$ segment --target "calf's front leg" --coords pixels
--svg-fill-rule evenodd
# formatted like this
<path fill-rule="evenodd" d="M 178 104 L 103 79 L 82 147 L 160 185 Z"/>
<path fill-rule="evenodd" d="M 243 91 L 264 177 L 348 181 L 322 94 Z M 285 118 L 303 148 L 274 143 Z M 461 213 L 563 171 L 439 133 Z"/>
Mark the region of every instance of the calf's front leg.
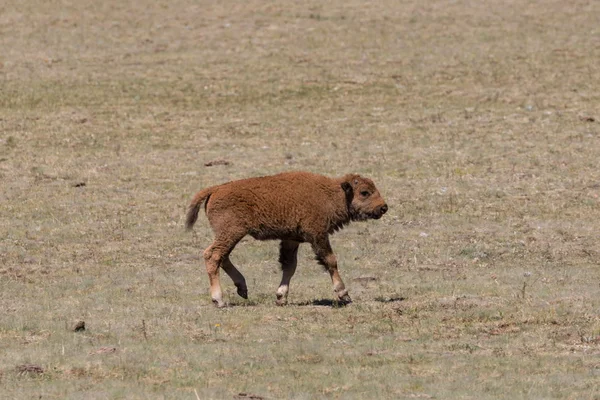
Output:
<path fill-rule="evenodd" d="M 338 272 L 337 259 L 330 245 L 329 238 L 327 236 L 319 238 L 313 242 L 312 246 L 317 258 L 318 262 L 324 266 L 329 273 L 332 280 L 333 289 L 338 298 L 338 300 L 344 303 L 350 303 L 351 299 L 348 294 L 348 292 Z"/>
<path fill-rule="evenodd" d="M 287 300 L 290 281 L 296 270 L 297 264 L 297 256 L 299 243 L 294 241 L 282 240 L 280 246 L 280 256 L 279 260 L 281 264 L 282 272 L 282 279 L 276 294 L 277 297 L 276 304 L 281 306 L 287 304 Z"/>

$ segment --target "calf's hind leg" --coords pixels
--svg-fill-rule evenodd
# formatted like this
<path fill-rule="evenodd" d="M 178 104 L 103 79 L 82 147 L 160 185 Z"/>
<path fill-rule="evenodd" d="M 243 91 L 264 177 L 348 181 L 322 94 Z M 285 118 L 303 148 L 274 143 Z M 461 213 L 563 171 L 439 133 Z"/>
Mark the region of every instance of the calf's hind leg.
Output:
<path fill-rule="evenodd" d="M 280 245 L 280 256 L 279 260 L 281 264 L 282 272 L 282 279 L 276 294 L 277 297 L 276 304 L 281 306 L 287 304 L 287 300 L 290 281 L 295 272 L 297 265 L 297 255 L 299 244 L 299 242 L 283 240 Z"/>
<path fill-rule="evenodd" d="M 233 265 L 228 256 L 223 260 L 222 268 L 232 280 L 237 288 L 238 295 L 245 299 L 248 299 L 248 292 L 246 282 L 244 277 L 238 269 Z"/>
<path fill-rule="evenodd" d="M 210 292 L 213 303 L 219 308 L 227 306 L 222 299 L 222 292 L 220 284 L 219 269 L 221 266 L 226 271 L 232 272 L 236 278 L 231 278 L 240 283 L 239 277 L 244 278 L 228 260 L 228 256 L 235 246 L 244 235 L 237 236 L 226 236 L 228 237 L 217 236 L 212 244 L 205 250 L 203 254 L 210 283 Z M 233 270 L 237 271 L 238 277 Z M 226 266 L 223 265 L 229 262 Z M 245 285 L 245 280 L 243 284 Z M 238 292 L 239 294 L 239 285 Z"/>

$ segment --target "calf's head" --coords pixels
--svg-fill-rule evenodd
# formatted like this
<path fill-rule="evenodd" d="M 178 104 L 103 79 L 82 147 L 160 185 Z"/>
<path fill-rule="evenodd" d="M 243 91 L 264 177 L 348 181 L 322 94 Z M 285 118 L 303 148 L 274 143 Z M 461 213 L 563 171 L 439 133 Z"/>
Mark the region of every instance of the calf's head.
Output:
<path fill-rule="evenodd" d="M 349 212 L 351 219 L 356 221 L 370 219 L 378 219 L 389 210 L 387 205 L 372 181 L 359 175 L 348 175 L 343 178 L 341 185 L 345 193 Z"/>

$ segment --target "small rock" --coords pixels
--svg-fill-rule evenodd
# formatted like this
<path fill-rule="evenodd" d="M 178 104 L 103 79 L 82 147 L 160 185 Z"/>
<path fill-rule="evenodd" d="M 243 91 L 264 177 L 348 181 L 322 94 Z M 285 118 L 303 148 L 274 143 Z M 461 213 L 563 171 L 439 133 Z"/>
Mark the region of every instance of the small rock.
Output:
<path fill-rule="evenodd" d="M 44 373 L 44 369 L 40 366 L 32 364 L 24 364 L 22 365 L 18 365 L 16 368 L 17 372 L 21 375 L 28 374 L 40 374 Z"/>
<path fill-rule="evenodd" d="M 222 159 L 217 159 L 205 163 L 204 166 L 208 167 L 212 166 L 221 165 L 230 165 L 230 162 L 226 160 Z"/>
<path fill-rule="evenodd" d="M 78 320 L 74 326 L 73 325 L 72 331 L 76 332 L 85 331 L 85 321 L 81 320 Z"/>
<path fill-rule="evenodd" d="M 234 399 L 244 399 L 261 400 L 265 400 L 267 399 L 261 396 L 248 393 L 241 392 L 234 396 Z"/>
<path fill-rule="evenodd" d="M 395 296 L 379 296 L 374 299 L 374 300 L 378 302 L 385 303 L 389 303 L 400 302 L 406 300 L 406 298 L 405 297 Z"/>

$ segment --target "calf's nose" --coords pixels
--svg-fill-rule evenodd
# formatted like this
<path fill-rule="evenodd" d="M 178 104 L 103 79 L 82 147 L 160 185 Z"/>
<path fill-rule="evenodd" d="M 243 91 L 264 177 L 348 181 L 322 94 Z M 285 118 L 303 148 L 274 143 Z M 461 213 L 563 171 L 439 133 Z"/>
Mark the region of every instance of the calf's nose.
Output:
<path fill-rule="evenodd" d="M 383 215 L 384 214 L 388 211 L 388 207 L 387 204 L 384 204 L 380 209 L 380 213 Z"/>

